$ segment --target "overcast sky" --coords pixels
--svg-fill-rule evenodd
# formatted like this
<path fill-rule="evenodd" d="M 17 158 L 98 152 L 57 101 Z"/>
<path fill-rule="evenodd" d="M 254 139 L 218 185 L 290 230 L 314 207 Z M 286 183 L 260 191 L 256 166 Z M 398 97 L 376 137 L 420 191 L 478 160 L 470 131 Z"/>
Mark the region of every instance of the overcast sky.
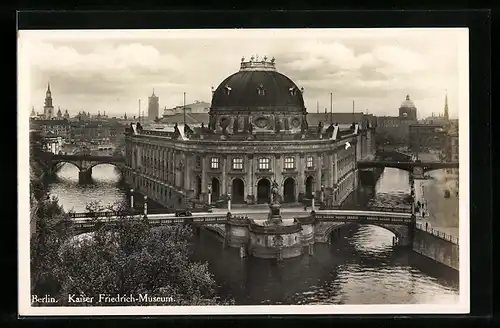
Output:
<path fill-rule="evenodd" d="M 447 90 L 451 117 L 457 117 L 459 102 L 459 79 L 468 80 L 468 64 L 464 65 L 461 57 L 468 48 L 467 29 L 384 29 L 354 30 L 338 29 L 322 30 L 304 29 L 299 30 L 239 30 L 99 31 L 20 31 L 20 52 L 24 59 L 19 65 L 28 65 L 29 76 L 20 76 L 20 84 L 29 100 L 29 112 L 34 105 L 36 111 L 42 112 L 47 82 L 51 84 L 54 106 L 67 109 L 72 116 L 82 109 L 96 114 L 98 110 L 111 116 L 134 115 L 138 114 L 138 99 L 141 99 L 141 108 L 147 113 L 147 97 L 154 91 L 160 98 L 160 108 L 182 105 L 185 91 L 187 104 L 196 100 L 211 102 L 211 86 L 216 87 L 225 77 L 239 70 L 241 58 L 254 55 L 275 57 L 278 71 L 290 77 L 299 87 L 303 87 L 306 106 L 309 112 L 316 112 L 318 101 L 321 112 L 330 107 L 330 93 L 333 93 L 334 112 L 351 112 L 353 99 L 356 111 L 366 111 L 378 115 L 397 115 L 399 106 L 408 93 L 415 103 L 419 117 L 428 117 L 431 113 L 443 112 L 445 94 Z"/>

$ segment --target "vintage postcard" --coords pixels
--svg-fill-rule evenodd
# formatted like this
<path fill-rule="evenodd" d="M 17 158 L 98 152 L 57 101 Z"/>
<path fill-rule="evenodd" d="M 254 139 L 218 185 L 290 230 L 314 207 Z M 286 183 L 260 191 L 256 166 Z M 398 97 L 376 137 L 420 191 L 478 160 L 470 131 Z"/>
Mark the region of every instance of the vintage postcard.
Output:
<path fill-rule="evenodd" d="M 456 28 L 438 29 L 384 29 L 70 30 L 19 30 L 18 48 L 19 188 L 19 315 L 127 315 L 469 313 L 469 97 L 468 30 Z"/>

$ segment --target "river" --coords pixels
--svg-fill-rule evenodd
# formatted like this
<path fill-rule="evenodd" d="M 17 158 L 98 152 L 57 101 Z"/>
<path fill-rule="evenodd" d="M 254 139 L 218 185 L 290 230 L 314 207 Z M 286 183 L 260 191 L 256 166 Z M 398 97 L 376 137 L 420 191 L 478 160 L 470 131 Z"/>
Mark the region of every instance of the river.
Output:
<path fill-rule="evenodd" d="M 397 249 L 392 247 L 392 233 L 380 227 L 366 225 L 348 229 L 330 245 L 316 243 L 313 256 L 306 255 L 281 262 L 251 258 L 239 259 L 239 249 L 224 248 L 212 233 L 203 230 L 193 246 L 193 258 L 202 261 L 207 261 L 219 285 L 220 296 L 232 296 L 238 305 L 275 304 L 447 304 L 458 302 L 458 273 L 421 256 L 408 249 Z M 49 184 L 49 193 L 58 197 L 61 205 L 67 210 L 73 209 L 78 212 L 84 211 L 87 203 L 91 201 L 100 201 L 104 205 L 123 200 L 125 196 L 124 186 L 119 183 L 119 176 L 112 165 L 99 165 L 93 169 L 93 184 L 85 186 L 78 185 L 78 169 L 66 163 L 61 169 L 56 179 Z M 350 201 L 389 205 L 400 203 L 409 192 L 408 172 L 387 168 L 384 172 L 374 188 L 359 188 Z"/>

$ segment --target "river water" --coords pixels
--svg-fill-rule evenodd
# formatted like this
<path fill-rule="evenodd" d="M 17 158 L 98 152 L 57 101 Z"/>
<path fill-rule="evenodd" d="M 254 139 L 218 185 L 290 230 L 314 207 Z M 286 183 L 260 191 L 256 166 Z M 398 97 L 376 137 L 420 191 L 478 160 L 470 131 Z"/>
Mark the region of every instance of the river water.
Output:
<path fill-rule="evenodd" d="M 238 305 L 277 304 L 447 304 L 458 302 L 458 273 L 421 256 L 410 250 L 393 248 L 392 243 L 392 233 L 380 227 L 365 225 L 346 229 L 331 245 L 323 244 L 315 244 L 313 256 L 306 255 L 281 262 L 251 258 L 239 259 L 239 249 L 223 248 L 219 240 L 210 232 L 203 230 L 193 246 L 193 258 L 202 261 L 207 261 L 219 285 L 220 296 L 232 296 Z M 100 201 L 104 205 L 123 200 L 125 196 L 124 187 L 119 182 L 119 176 L 112 165 L 99 165 L 93 169 L 93 184 L 85 186 L 78 185 L 78 168 L 67 164 L 62 167 L 56 179 L 49 184 L 49 192 L 58 197 L 61 205 L 67 210 L 73 209 L 78 212 L 85 211 L 86 204 L 91 201 Z M 397 205 L 409 192 L 408 172 L 387 168 L 374 188 L 359 188 L 349 202 L 367 202 L 379 205 Z"/>

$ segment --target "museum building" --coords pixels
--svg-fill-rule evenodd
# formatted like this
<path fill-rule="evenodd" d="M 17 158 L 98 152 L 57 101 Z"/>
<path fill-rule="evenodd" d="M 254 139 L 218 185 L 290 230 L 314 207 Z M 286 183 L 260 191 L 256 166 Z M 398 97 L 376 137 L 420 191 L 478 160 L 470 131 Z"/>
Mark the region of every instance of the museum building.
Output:
<path fill-rule="evenodd" d="M 297 86 L 291 79 L 277 71 L 274 58 L 270 60 L 265 57 L 259 60 L 252 57 L 249 61 L 242 58 L 239 70 L 225 79 L 213 90 L 208 122 L 197 127 L 179 124 L 174 127 L 130 125 L 126 132 L 126 164 L 125 177 L 128 184 L 138 192 L 167 207 L 188 206 L 192 201 L 211 202 L 230 198 L 233 204 L 243 203 L 250 204 L 270 202 L 272 182 L 278 183 L 281 201 L 292 203 L 312 198 L 332 205 L 340 204 L 357 186 L 356 161 L 375 154 L 374 128 L 372 123 L 364 119 L 346 126 L 328 122 L 321 122 L 315 126 L 309 126 L 303 97 L 304 89 Z"/>

